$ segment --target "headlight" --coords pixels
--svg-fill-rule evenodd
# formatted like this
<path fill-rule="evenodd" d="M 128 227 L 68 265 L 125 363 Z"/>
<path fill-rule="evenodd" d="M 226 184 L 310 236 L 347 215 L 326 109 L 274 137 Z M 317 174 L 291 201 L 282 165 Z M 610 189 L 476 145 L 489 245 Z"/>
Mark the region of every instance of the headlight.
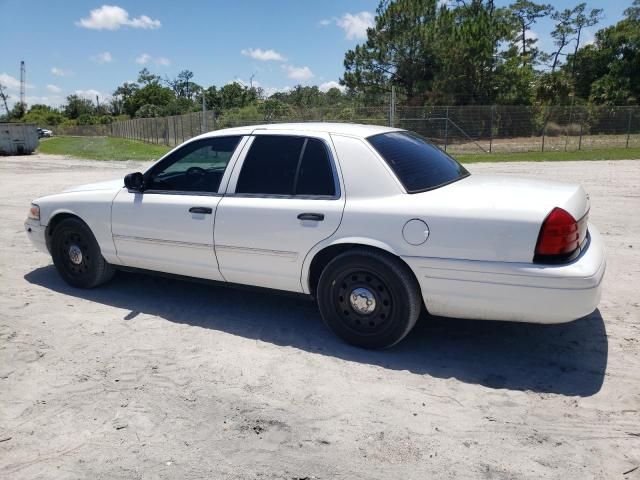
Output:
<path fill-rule="evenodd" d="M 39 206 L 35 204 L 31 204 L 31 206 L 29 210 L 28 218 L 30 219 L 39 221 L 40 219 L 40 210 Z"/>

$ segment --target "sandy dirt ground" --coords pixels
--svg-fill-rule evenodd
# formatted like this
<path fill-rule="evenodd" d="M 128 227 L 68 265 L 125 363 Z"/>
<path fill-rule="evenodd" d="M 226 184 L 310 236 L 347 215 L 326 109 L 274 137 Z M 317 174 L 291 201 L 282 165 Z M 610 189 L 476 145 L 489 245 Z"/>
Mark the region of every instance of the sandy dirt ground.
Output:
<path fill-rule="evenodd" d="M 0 477 L 8 479 L 146 479 L 173 478 L 288 479 L 563 478 L 640 478 L 640 165 L 640 161 L 488 164 L 470 165 L 470 171 L 582 182 L 592 195 L 591 219 L 603 233 L 608 251 L 608 266 L 600 308 L 587 318 L 563 325 L 550 326 L 423 318 L 408 338 L 392 350 L 376 352 L 358 350 L 340 342 L 322 324 L 313 302 L 303 298 L 121 272 L 106 286 L 90 291 L 71 289 L 57 276 L 50 259 L 30 246 L 22 226 L 31 199 L 76 184 L 107 180 L 144 167 L 140 164 L 81 161 L 50 156 L 0 157 Z"/>

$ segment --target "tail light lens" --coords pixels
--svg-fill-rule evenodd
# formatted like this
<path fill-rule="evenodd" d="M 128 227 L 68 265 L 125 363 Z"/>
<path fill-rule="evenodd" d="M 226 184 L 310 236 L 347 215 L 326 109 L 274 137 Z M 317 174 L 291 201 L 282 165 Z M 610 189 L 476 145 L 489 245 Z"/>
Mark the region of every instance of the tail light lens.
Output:
<path fill-rule="evenodd" d="M 554 208 L 547 217 L 543 223 L 538 238 L 535 253 L 534 261 L 541 262 L 550 262 L 568 260 L 574 253 L 578 251 L 586 235 L 588 214 L 586 214 L 578 221 L 570 214 L 562 208 Z"/>

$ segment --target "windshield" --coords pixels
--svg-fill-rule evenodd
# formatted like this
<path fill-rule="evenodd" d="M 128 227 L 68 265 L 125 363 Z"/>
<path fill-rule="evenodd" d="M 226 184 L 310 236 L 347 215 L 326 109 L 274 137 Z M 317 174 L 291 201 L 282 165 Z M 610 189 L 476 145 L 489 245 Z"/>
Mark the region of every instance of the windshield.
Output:
<path fill-rule="evenodd" d="M 367 139 L 388 164 L 404 186 L 408 193 L 416 193 L 440 187 L 468 176 L 469 172 L 460 164 L 440 149 L 415 133 L 404 131 L 399 131 L 380 134 L 372 136 Z"/>

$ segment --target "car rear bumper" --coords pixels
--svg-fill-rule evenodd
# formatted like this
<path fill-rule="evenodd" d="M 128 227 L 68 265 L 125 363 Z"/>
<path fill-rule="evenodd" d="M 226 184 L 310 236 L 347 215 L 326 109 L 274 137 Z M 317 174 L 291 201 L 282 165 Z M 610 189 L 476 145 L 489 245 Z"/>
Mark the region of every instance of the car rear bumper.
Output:
<path fill-rule="evenodd" d="M 49 253 L 46 242 L 45 232 L 46 230 L 46 226 L 42 226 L 38 221 L 27 219 L 24 224 L 25 230 L 28 237 L 34 246 L 39 250 L 45 253 Z"/>
<path fill-rule="evenodd" d="M 606 268 L 606 263 L 603 242 L 596 228 L 589 224 L 589 244 L 578 257 L 567 264 L 556 265 L 440 259 L 417 257 L 402 257 L 412 269 L 418 279 L 426 307 L 431 314 L 449 317 L 541 323 L 563 323 L 586 316 L 595 310 L 600 300 L 602 279 Z"/>

